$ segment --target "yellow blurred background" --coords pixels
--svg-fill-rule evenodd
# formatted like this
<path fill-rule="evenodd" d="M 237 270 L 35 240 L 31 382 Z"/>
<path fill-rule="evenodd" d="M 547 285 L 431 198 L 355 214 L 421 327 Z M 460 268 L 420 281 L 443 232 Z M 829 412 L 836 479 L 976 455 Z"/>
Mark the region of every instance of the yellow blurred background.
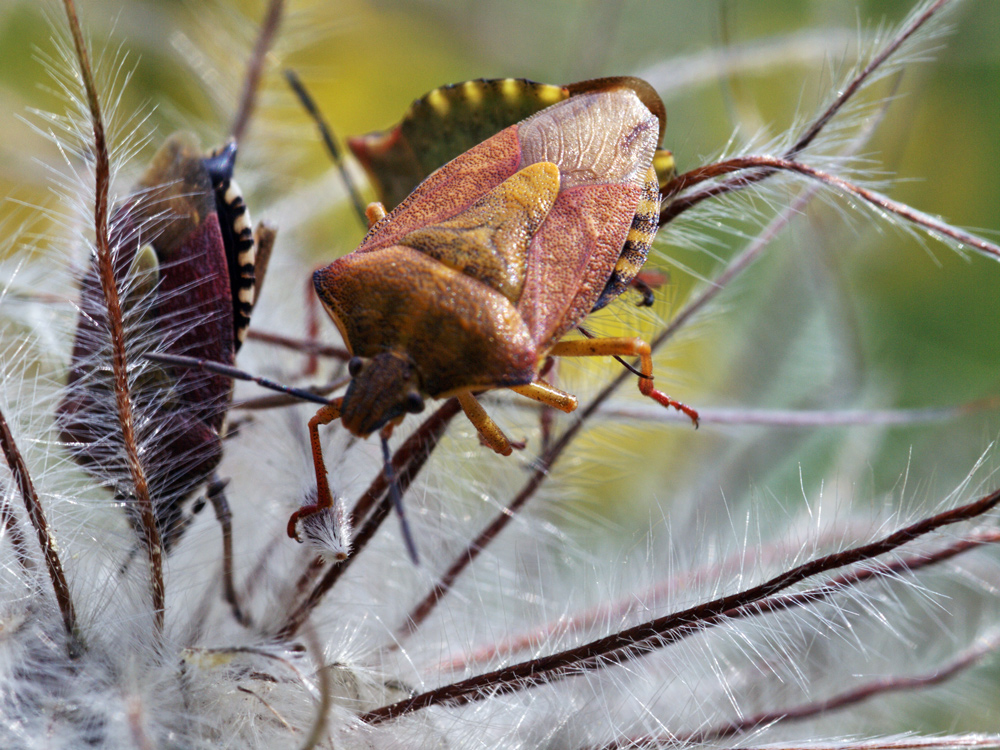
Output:
<path fill-rule="evenodd" d="M 481 77 L 527 77 L 555 84 L 620 73 L 646 77 L 662 93 L 668 110 L 667 142 L 682 172 L 715 158 L 734 136 L 767 142 L 817 113 L 862 47 L 874 45 L 878 22 L 899 23 L 913 2 L 679 0 L 671 3 L 641 2 L 422 0 L 291 1 L 240 160 L 254 211 L 290 228 L 277 252 L 293 254 L 304 269 L 351 250 L 362 235 L 309 122 L 277 74 L 283 66 L 297 70 L 341 136 L 389 127 L 414 98 L 441 84 Z M 768 251 L 766 258 L 687 331 L 658 364 L 661 387 L 696 407 L 870 409 L 946 406 L 1000 395 L 1000 263 L 916 238 L 845 202 L 834 200 L 813 205 Z M 780 503 L 796 497 L 801 474 L 814 483 L 843 466 L 851 449 L 862 495 L 879 499 L 910 465 L 926 469 L 921 491 L 933 498 L 953 487 L 1000 430 L 996 405 L 949 423 L 874 430 L 765 431 L 761 428 L 654 428 L 654 433 L 617 422 L 592 430 L 585 439 L 581 455 L 611 454 L 574 466 L 591 512 L 625 524 L 636 521 L 620 497 L 685 483 L 738 487 L 762 486 Z M 936 49 L 927 61 L 905 65 L 900 76 L 879 83 L 877 94 L 898 96 L 863 154 L 871 159 L 870 180 L 896 175 L 892 197 L 1000 241 L 1000 3 L 968 1 L 948 17 L 952 32 L 920 47 Z M 133 71 L 118 105 L 118 129 L 165 135 L 180 128 L 196 131 L 207 145 L 225 138 L 263 2 L 78 0 L 82 20 L 103 60 L 106 85 L 121 70 Z M 0 0 L 0 193 L 17 201 L 0 204 L 0 228 L 15 228 L 35 206 L 51 203 L 46 164 L 59 164 L 61 154 L 35 128 L 45 124 L 31 109 L 64 113 L 65 101 L 44 71 L 62 20 L 56 4 Z M 692 248 L 689 235 L 663 231 L 648 266 L 671 274 L 652 315 L 635 311 L 627 299 L 593 323 L 597 331 L 636 329 L 647 338 L 746 243 L 712 224 L 729 222 L 752 235 L 739 210 L 719 211 L 697 228 L 712 243 Z M 948 729 L 952 716 L 908 716 L 907 728 Z M 585 395 L 597 391 L 577 369 L 566 373 Z M 307 217 L 298 216 L 288 196 L 307 196 Z M 126 174 L 133 175 L 155 147 L 147 144 Z M 781 192 L 760 198 L 781 204 Z M 31 231 L 46 234 L 44 217 Z M 971 719 L 989 727 L 988 715 Z"/>

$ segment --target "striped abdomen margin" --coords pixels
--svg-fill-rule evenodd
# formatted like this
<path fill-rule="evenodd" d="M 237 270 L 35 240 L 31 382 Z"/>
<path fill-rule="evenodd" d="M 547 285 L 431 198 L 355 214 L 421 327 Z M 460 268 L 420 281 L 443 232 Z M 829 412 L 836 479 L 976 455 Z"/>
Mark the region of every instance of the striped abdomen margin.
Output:
<path fill-rule="evenodd" d="M 642 196 L 623 247 L 614 269 L 592 311 L 599 310 L 624 292 L 642 268 L 657 232 L 660 206 L 659 182 L 655 170 L 651 167 L 647 174 Z"/>
<path fill-rule="evenodd" d="M 238 350 L 244 339 L 249 325 L 256 294 L 255 268 L 256 248 L 249 213 L 241 192 L 236 182 L 228 177 L 214 186 L 218 213 L 226 250 L 233 304 L 234 340 L 235 349 Z"/>

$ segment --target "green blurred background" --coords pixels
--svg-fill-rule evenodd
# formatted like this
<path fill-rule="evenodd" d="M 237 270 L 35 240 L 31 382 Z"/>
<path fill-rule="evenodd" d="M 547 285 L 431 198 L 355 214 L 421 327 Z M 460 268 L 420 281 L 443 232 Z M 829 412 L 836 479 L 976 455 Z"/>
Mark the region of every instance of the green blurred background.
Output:
<path fill-rule="evenodd" d="M 441 84 L 480 77 L 524 76 L 552 83 L 623 74 L 646 76 L 664 95 L 669 118 L 666 141 L 682 171 L 712 160 L 734 135 L 774 137 L 818 111 L 861 46 L 872 45 L 879 22 L 898 23 L 914 4 L 904 1 L 843 2 L 838 0 L 625 2 L 404 0 L 381 1 L 294 2 L 272 58 L 259 112 L 241 157 L 253 200 L 286 231 L 281 249 L 305 269 L 353 248 L 361 236 L 306 119 L 275 73 L 281 65 L 297 69 L 341 135 L 361 133 L 391 125 L 414 98 Z M 768 251 L 767 256 L 681 337 L 657 364 L 660 386 L 697 407 L 871 409 L 943 406 L 1000 396 L 1000 263 L 908 236 L 843 202 L 812 205 Z M 601 458 L 571 465 L 585 511 L 626 525 L 643 523 L 648 510 L 617 501 L 683 485 L 710 498 L 697 508 L 706 517 L 749 503 L 760 486 L 781 505 L 799 496 L 800 471 L 807 493 L 835 475 L 877 506 L 909 466 L 918 470 L 919 497 L 934 500 L 953 488 L 1000 430 L 996 404 L 942 424 L 887 428 L 783 430 L 755 427 L 651 428 L 611 422 L 586 434 L 580 453 Z M 901 80 L 883 81 L 876 94 L 900 93 L 864 153 L 872 159 L 874 179 L 889 171 L 901 180 L 889 190 L 894 198 L 1000 241 L 1000 2 L 964 2 L 948 17 L 952 32 L 921 48 L 937 48 L 930 61 L 905 66 Z M 224 138 L 263 2 L 79 1 L 80 14 L 97 47 L 123 51 L 134 74 L 122 96 L 119 112 L 151 111 L 143 131 L 196 130 L 207 144 Z M 44 165 L 59 163 L 56 149 L 21 120 L 31 108 L 63 112 L 38 56 L 53 55 L 51 17 L 62 21 L 56 4 L 0 0 L 0 193 L 31 205 L 51 202 Z M 620 304 L 592 323 L 596 331 L 635 330 L 648 337 L 745 242 L 713 226 L 715 221 L 753 231 L 738 212 L 705 217 L 701 247 L 693 248 L 672 228 L 662 234 L 649 266 L 671 273 L 652 316 Z M 567 368 L 566 381 L 584 397 L 597 389 L 589 370 Z M 308 217 L 281 214 L 283 197 L 309 194 Z M 930 713 L 909 719 L 933 729 L 948 726 L 952 717 Z M 26 212 L 10 202 L 0 208 L 11 228 Z M 996 729 L 985 715 L 968 719 L 978 727 Z M 719 505 L 720 486 L 730 506 Z"/>

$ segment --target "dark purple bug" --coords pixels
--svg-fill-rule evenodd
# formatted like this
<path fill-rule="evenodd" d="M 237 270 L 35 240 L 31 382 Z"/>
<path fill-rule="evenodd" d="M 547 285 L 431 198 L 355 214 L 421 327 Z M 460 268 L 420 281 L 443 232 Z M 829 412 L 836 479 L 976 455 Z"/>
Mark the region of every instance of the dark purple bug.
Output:
<path fill-rule="evenodd" d="M 185 530 L 183 503 L 207 485 L 221 459 L 226 413 L 232 394 L 231 380 L 223 375 L 141 361 L 146 352 L 166 353 L 231 364 L 246 332 L 259 281 L 273 242 L 274 232 L 261 224 L 254 235 L 245 203 L 232 177 L 237 145 L 232 143 L 206 156 L 190 135 L 176 134 L 167 140 L 134 190 L 113 212 L 111 241 L 116 253 L 115 272 L 121 295 L 122 312 L 131 351 L 130 363 L 137 365 L 130 384 L 143 460 L 163 544 L 168 552 Z M 57 423 L 74 460 L 110 488 L 123 504 L 133 524 L 139 523 L 116 415 L 110 361 L 107 309 L 94 263 L 82 280 L 77 327 L 66 391 L 57 411 Z M 219 481 L 210 484 L 208 493 L 223 521 L 226 514 Z"/>

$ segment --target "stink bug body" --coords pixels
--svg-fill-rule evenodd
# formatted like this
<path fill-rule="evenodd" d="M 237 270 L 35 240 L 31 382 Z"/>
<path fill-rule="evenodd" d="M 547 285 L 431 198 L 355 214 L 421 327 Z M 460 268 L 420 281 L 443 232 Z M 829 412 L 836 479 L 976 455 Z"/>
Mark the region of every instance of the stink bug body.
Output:
<path fill-rule="evenodd" d="M 593 81 L 562 88 L 548 87 L 557 102 L 503 129 L 433 172 L 388 215 L 378 203 L 369 207 L 370 230 L 358 249 L 314 274 L 315 290 L 353 355 L 349 368 L 352 380 L 345 395 L 319 411 L 309 423 L 319 490 L 317 505 L 302 508 L 288 523 L 293 537 L 297 518 L 331 505 L 316 428 L 339 417 L 351 434 L 366 436 L 422 409 L 424 398 L 456 397 L 486 443 L 499 453 L 510 454 L 511 443 L 475 400 L 476 392 L 505 387 L 566 412 L 576 409 L 576 398 L 544 383 L 537 375 L 547 356 L 640 356 L 642 371 L 639 390 L 661 403 L 697 415 L 652 387 L 652 363 L 648 343 L 632 338 L 562 341 L 590 312 L 618 296 L 641 268 L 656 232 L 660 200 L 654 160 L 666 120 L 663 105 L 647 83 L 621 78 Z M 398 147 L 403 130 L 397 128 L 385 143 Z"/>
<path fill-rule="evenodd" d="M 142 338 L 147 349 L 231 364 L 246 331 L 256 292 L 255 271 L 262 268 L 273 241 L 273 232 L 261 226 L 254 237 L 244 201 L 232 177 L 236 148 L 234 143 L 206 156 L 188 135 L 178 134 L 167 140 L 130 197 L 116 208 L 112 221 L 112 246 L 116 248 L 115 275 L 122 294 L 122 317 L 134 336 Z M 140 420 L 139 430 L 154 448 L 148 452 L 145 468 L 164 546 L 169 550 L 183 532 L 182 503 L 206 483 L 222 457 L 221 439 L 232 386 L 229 377 L 193 370 L 152 365 L 130 388 Z M 129 484 L 116 478 L 128 478 L 119 429 L 111 417 L 115 395 L 106 368 L 108 345 L 106 330 L 107 312 L 95 261 L 82 281 L 79 316 L 66 391 L 57 413 L 58 424 L 75 460 L 109 484 L 131 511 Z"/>
<path fill-rule="evenodd" d="M 390 129 L 348 139 L 349 148 L 364 168 L 383 205 L 391 211 L 429 175 L 444 164 L 504 129 L 571 97 L 618 87 L 630 89 L 660 122 L 657 144 L 663 140 L 667 115 L 659 96 L 647 82 L 633 77 L 615 77 L 558 85 L 547 84 L 524 79 L 481 79 L 443 86 L 414 101 L 400 122 Z M 674 176 L 674 162 L 670 151 L 657 150 L 652 162 L 661 187 Z M 651 283 L 655 285 L 660 277 L 655 274 L 644 281 L 635 276 L 631 281 L 643 295 L 642 305 L 652 305 Z M 598 309 L 618 296 L 626 286 L 617 284 L 594 305 Z"/>
<path fill-rule="evenodd" d="M 564 85 L 545 84 L 525 79 L 481 79 L 443 86 L 414 101 L 398 124 L 387 130 L 348 139 L 349 148 L 364 168 L 383 205 L 389 210 L 393 209 L 436 169 L 504 129 L 521 121 L 548 107 L 580 94 L 620 87 L 630 88 L 660 123 L 658 142 L 662 141 L 666 120 L 665 108 L 654 89 L 645 81 L 630 76 L 592 80 Z M 656 168 L 661 181 L 672 176 L 672 160 L 668 151 L 657 152 Z"/>

